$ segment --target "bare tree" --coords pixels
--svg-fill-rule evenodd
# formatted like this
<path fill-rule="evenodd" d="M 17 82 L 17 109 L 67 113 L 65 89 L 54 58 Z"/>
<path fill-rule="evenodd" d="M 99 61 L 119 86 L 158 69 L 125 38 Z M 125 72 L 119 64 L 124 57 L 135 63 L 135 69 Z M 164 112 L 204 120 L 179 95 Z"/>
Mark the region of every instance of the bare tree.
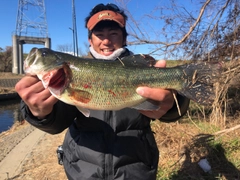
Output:
<path fill-rule="evenodd" d="M 0 48 L 0 72 L 10 72 L 12 69 L 12 47 L 10 46 L 6 46 L 5 50 L 2 48 Z"/>
<path fill-rule="evenodd" d="M 188 6 L 182 5 L 182 1 L 174 0 L 164 1 L 164 3 L 158 4 L 155 7 L 151 12 L 147 12 L 142 15 L 141 20 L 136 20 L 136 19 L 127 8 L 131 0 L 115 0 L 117 4 L 127 12 L 129 18 L 128 25 L 128 30 L 129 34 L 128 43 L 130 45 L 138 45 L 147 44 L 152 47 L 148 54 L 161 56 L 173 59 L 216 61 L 226 60 L 233 63 L 235 60 L 240 60 L 240 0 L 194 0 L 196 1 L 189 0 L 183 1 Z M 240 108 L 239 100 L 240 101 L 239 93 L 240 75 L 240 63 L 237 61 L 238 65 L 231 69 L 222 75 L 221 81 L 222 82 L 216 85 L 216 98 L 212 107 L 211 122 L 219 124 L 225 125 L 227 110 L 232 109 L 234 104 L 236 110 Z M 153 24 L 159 24 L 159 28 L 157 29 L 153 27 Z M 235 89 L 230 85 L 231 83 L 238 87 Z"/>
<path fill-rule="evenodd" d="M 211 57 L 211 52 L 217 52 L 213 49 L 216 49 L 226 41 L 231 33 L 235 34 L 232 37 L 236 38 L 238 30 L 240 24 L 239 19 L 239 10 L 240 12 L 239 0 L 208 0 L 202 1 L 198 0 L 194 1 L 187 1 L 188 6 L 181 5 L 181 1 L 172 0 L 168 1 L 170 3 L 161 3 L 167 5 L 158 5 L 149 13 L 143 14 L 144 21 L 138 21 L 132 16 L 130 11 L 127 10 L 127 5 L 131 0 L 115 0 L 117 4 L 121 6 L 127 13 L 129 18 L 128 28 L 129 34 L 129 38 L 128 45 L 137 45 L 146 44 L 151 45 L 152 49 L 148 52 L 151 54 L 162 55 L 166 57 L 171 57 L 177 59 L 207 59 L 207 57 Z M 155 22 L 161 25 L 158 30 L 154 29 L 148 22 Z"/>
<path fill-rule="evenodd" d="M 86 42 L 84 42 L 84 48 L 83 49 L 80 47 L 78 48 L 79 56 L 84 57 L 86 57 L 88 55 L 89 51 L 89 44 Z"/>
<path fill-rule="evenodd" d="M 73 48 L 72 44 L 61 44 L 63 45 L 58 45 L 57 48 L 58 51 L 63 52 L 69 53 L 73 53 Z"/>
<path fill-rule="evenodd" d="M 74 53 L 72 44 L 61 44 L 63 45 L 58 45 L 57 48 L 58 51 L 71 54 L 73 55 Z M 79 56 L 86 56 L 88 52 L 88 47 L 87 43 L 84 43 L 84 47 L 85 47 L 83 51 L 82 48 L 78 48 Z"/>

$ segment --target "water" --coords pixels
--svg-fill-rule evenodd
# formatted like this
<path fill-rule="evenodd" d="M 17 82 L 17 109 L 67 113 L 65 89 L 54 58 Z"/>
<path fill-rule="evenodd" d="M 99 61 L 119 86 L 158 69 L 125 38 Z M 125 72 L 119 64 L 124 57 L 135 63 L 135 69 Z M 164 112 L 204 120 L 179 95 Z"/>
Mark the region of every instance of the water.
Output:
<path fill-rule="evenodd" d="M 17 121 L 22 121 L 23 119 L 21 115 L 20 108 L 20 99 L 18 98 L 14 99 L 8 100 L 0 100 L 0 133 L 7 130 Z"/>

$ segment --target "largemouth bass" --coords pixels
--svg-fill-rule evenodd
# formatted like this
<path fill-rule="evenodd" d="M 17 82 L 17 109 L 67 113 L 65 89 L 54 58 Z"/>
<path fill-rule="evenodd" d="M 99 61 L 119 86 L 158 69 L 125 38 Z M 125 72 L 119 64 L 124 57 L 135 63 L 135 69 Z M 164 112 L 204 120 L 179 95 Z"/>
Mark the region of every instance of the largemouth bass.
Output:
<path fill-rule="evenodd" d="M 220 65 L 216 64 L 204 63 L 206 62 L 187 64 L 169 68 L 158 68 L 154 67 L 155 60 L 151 56 L 137 55 L 128 56 L 114 61 L 110 61 L 95 59 L 90 59 L 75 57 L 71 55 L 44 48 L 39 49 L 33 48 L 24 62 L 24 69 L 26 74 L 37 75 L 42 82 L 45 88 L 48 88 L 53 95 L 60 100 L 68 104 L 74 105 L 87 116 L 89 116 L 88 109 L 99 110 L 119 110 L 128 107 L 145 110 L 152 110 L 160 107 L 152 101 L 141 96 L 136 93 L 136 89 L 141 86 L 146 86 L 154 88 L 172 89 L 192 100 L 204 105 L 212 103 L 215 97 L 214 84 L 218 78 L 220 70 Z"/>

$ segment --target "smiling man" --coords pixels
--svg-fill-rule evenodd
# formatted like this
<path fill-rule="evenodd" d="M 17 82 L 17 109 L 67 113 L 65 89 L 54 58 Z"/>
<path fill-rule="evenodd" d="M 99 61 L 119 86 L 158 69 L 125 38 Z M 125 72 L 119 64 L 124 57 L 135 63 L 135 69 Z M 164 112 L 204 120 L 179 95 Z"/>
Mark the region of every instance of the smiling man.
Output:
<path fill-rule="evenodd" d="M 180 117 L 171 91 L 157 88 L 139 87 L 136 91 L 141 95 L 156 102 L 160 106 L 158 109 L 150 111 L 140 111 L 130 108 L 126 108 L 116 111 L 94 110 L 90 110 L 90 116 L 86 117 L 74 106 L 69 105 L 57 100 L 48 90 L 44 88 L 40 80 L 34 76 L 26 76 L 16 84 L 16 89 L 22 99 L 21 108 L 24 118 L 33 125 L 38 128 L 52 134 L 59 133 L 69 127 L 61 150 L 63 163 L 67 176 L 69 180 L 97 180 L 155 180 L 158 167 L 159 152 L 151 128 L 150 123 L 152 119 L 158 119 L 165 122 L 177 121 Z M 90 50 L 89 57 L 99 59 L 112 60 L 133 54 L 126 47 L 126 37 L 127 39 L 126 25 L 127 15 L 114 4 L 99 4 L 92 9 L 89 15 L 86 19 L 86 26 L 88 30 L 88 37 L 90 45 Z M 177 94 L 178 101 L 182 115 L 186 113 L 189 104 L 189 100 Z M 166 65 L 166 61 L 158 61 L 155 66 L 164 68 Z"/>

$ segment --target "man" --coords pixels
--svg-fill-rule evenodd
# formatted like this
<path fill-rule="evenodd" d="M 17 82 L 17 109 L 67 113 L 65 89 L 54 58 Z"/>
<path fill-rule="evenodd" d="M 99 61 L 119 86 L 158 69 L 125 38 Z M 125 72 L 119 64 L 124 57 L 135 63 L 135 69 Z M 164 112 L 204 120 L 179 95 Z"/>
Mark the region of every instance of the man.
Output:
<path fill-rule="evenodd" d="M 25 119 L 33 125 L 42 130 L 52 134 L 60 133 L 65 129 L 69 127 L 62 147 L 64 152 L 63 159 L 64 166 L 68 179 L 77 179 L 86 180 L 105 179 L 114 180 L 112 179 L 124 180 L 128 179 L 135 180 L 152 180 L 156 178 L 159 155 L 158 149 L 150 126 L 151 119 L 158 119 L 168 122 L 174 121 L 180 118 L 171 91 L 157 88 L 139 87 L 136 91 L 141 95 L 147 98 L 160 102 L 160 108 L 155 111 L 138 111 L 134 109 L 127 108 L 117 111 L 102 111 L 90 110 L 90 118 L 86 117 L 73 106 L 61 102 L 51 95 L 49 91 L 42 86 L 42 84 L 37 77 L 26 76 L 16 85 L 16 89 L 22 99 L 21 108 Z M 99 4 L 93 8 L 86 20 L 86 24 L 90 46 L 90 57 L 108 60 L 114 60 L 132 54 L 126 47 L 126 43 L 127 33 L 125 28 L 127 17 L 115 4 Z M 189 100 L 177 94 L 178 101 L 183 115 L 186 112 L 189 104 Z M 160 61 L 156 63 L 156 67 L 165 67 L 166 61 Z"/>

